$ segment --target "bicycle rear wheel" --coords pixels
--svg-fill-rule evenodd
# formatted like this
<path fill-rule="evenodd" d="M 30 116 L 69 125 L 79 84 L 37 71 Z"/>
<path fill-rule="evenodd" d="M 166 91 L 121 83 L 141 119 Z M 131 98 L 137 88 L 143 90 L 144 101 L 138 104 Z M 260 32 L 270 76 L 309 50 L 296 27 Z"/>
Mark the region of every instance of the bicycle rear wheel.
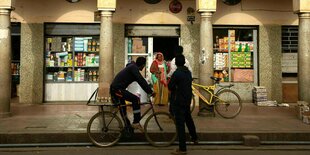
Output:
<path fill-rule="evenodd" d="M 87 127 L 87 133 L 92 143 L 100 147 L 104 147 L 111 146 L 118 142 L 121 137 L 123 126 L 121 119 L 116 115 L 115 115 L 110 112 L 104 111 L 105 112 L 100 112 L 94 115 L 90 120 Z"/>
<path fill-rule="evenodd" d="M 146 139 L 154 146 L 162 147 L 171 145 L 175 140 L 177 135 L 176 130 L 175 120 L 173 116 L 168 113 L 164 112 L 155 112 L 155 113 L 149 116 L 146 120 L 144 125 L 145 135 Z"/>
<path fill-rule="evenodd" d="M 237 116 L 241 111 L 242 107 L 242 103 L 240 97 L 235 91 L 228 89 L 224 89 L 216 94 L 217 97 L 219 97 L 215 99 L 215 109 L 217 113 L 221 116 L 225 118 L 233 118 Z"/>

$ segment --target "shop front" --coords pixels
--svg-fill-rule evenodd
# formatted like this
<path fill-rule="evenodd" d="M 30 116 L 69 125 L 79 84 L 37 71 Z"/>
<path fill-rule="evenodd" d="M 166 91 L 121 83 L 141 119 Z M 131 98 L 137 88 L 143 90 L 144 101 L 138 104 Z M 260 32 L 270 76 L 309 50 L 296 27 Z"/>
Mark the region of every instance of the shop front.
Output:
<path fill-rule="evenodd" d="M 280 6 L 276 0 L 252 1 L 242 1 L 233 5 L 227 4 L 220 0 L 216 0 L 215 10 L 210 10 L 206 13 L 201 9 L 199 13 L 195 2 L 202 2 L 202 0 L 180 0 L 176 1 L 162 0 L 155 3 L 149 3 L 139 0 L 116 0 L 116 9 L 111 11 L 99 8 L 96 0 L 82 0 L 76 3 L 69 3 L 64 0 L 25 0 L 16 2 L 15 9 L 11 14 L 11 22 L 21 22 L 20 103 L 41 103 L 53 101 L 85 101 L 93 90 L 100 85 L 100 80 L 104 79 L 109 74 L 101 71 L 111 67 L 114 74 L 121 70 L 127 63 L 139 56 L 144 56 L 148 58 L 148 65 L 145 72 L 146 77 L 155 52 L 163 52 L 168 62 L 172 57 L 172 48 L 176 45 L 182 45 L 184 49 L 184 54 L 189 61 L 193 69 L 193 76 L 200 78 L 202 83 L 211 76 L 217 76 L 223 78 L 223 83 L 235 83 L 234 89 L 240 94 L 244 102 L 252 102 L 252 91 L 254 86 L 266 86 L 268 93 L 268 99 L 282 102 L 282 73 L 281 60 L 282 56 L 281 41 L 282 34 L 281 30 L 283 25 L 298 25 L 298 16 L 292 11 L 292 0 L 282 1 Z M 101 13 L 101 19 L 96 17 L 98 8 L 101 11 L 108 11 L 112 15 L 108 16 L 112 21 L 112 33 L 111 48 L 106 46 L 100 37 L 107 35 L 102 26 L 108 22 L 102 22 L 104 17 Z M 211 25 L 211 31 L 204 31 L 205 14 Z M 201 65 L 202 53 L 205 49 L 208 65 Z M 112 53 L 108 50 L 112 50 L 113 59 L 100 59 Z M 202 75 L 202 70 L 208 70 L 208 75 Z M 137 50 L 136 46 L 142 47 Z M 201 48 L 205 44 L 206 48 Z"/>

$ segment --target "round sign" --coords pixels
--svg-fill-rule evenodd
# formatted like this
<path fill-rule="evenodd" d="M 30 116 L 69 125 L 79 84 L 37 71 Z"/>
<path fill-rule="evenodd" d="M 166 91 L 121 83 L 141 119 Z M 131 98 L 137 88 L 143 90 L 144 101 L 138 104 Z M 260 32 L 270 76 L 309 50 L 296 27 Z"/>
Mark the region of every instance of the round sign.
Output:
<path fill-rule="evenodd" d="M 174 1 L 170 2 L 169 6 L 169 10 L 173 13 L 179 13 L 182 9 L 182 4 L 177 0 L 172 0 Z"/>

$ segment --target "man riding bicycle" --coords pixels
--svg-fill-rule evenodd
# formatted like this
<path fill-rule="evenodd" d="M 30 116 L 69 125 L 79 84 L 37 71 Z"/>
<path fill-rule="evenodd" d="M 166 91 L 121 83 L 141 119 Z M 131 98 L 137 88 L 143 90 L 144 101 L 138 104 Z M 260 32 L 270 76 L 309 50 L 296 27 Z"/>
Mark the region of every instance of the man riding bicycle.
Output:
<path fill-rule="evenodd" d="M 139 122 L 140 122 L 141 117 L 140 104 L 140 98 L 127 90 L 126 89 L 132 82 L 136 81 L 147 94 L 152 94 L 154 97 L 153 91 L 146 81 L 140 73 L 139 71 L 142 71 L 145 66 L 146 62 L 146 58 L 142 57 L 138 57 L 136 61 L 129 64 L 116 75 L 110 86 L 110 90 L 111 98 L 113 103 L 118 103 L 118 102 L 123 105 L 126 105 L 125 100 L 131 102 L 132 102 L 133 111 L 134 117 L 131 127 L 135 129 L 139 129 L 143 133 L 143 129 Z M 122 106 L 121 110 L 121 114 L 123 118 L 125 118 L 126 125 L 129 125 L 130 123 L 129 119 L 127 117 L 126 106 Z"/>

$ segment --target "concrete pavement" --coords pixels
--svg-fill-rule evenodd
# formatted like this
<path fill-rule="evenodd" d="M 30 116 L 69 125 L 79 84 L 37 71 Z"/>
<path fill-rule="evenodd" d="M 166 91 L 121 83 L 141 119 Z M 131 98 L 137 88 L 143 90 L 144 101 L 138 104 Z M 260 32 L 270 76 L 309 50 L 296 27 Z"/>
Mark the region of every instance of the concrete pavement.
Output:
<path fill-rule="evenodd" d="M 86 133 L 86 127 L 89 120 L 99 109 L 95 106 L 87 106 L 85 101 L 81 103 L 51 103 L 40 105 L 35 105 L 15 103 L 11 103 L 11 107 L 12 117 L 4 118 L 0 119 L 0 144 L 27 144 L 50 143 L 90 143 Z M 302 123 L 297 117 L 294 105 L 292 104 L 288 107 L 259 107 L 251 103 L 245 103 L 240 115 L 233 119 L 225 119 L 217 115 L 214 117 L 203 117 L 197 116 L 197 107 L 193 115 L 200 141 L 205 143 L 220 142 L 243 142 L 243 135 L 255 135 L 259 137 L 261 143 L 268 143 L 287 144 L 291 143 L 302 144 L 310 144 L 310 125 Z M 133 138 L 121 141 L 147 142 L 141 133 L 137 133 Z M 157 107 L 157 110 L 167 110 L 167 107 Z M 127 110 L 131 111 L 131 107 Z"/>

